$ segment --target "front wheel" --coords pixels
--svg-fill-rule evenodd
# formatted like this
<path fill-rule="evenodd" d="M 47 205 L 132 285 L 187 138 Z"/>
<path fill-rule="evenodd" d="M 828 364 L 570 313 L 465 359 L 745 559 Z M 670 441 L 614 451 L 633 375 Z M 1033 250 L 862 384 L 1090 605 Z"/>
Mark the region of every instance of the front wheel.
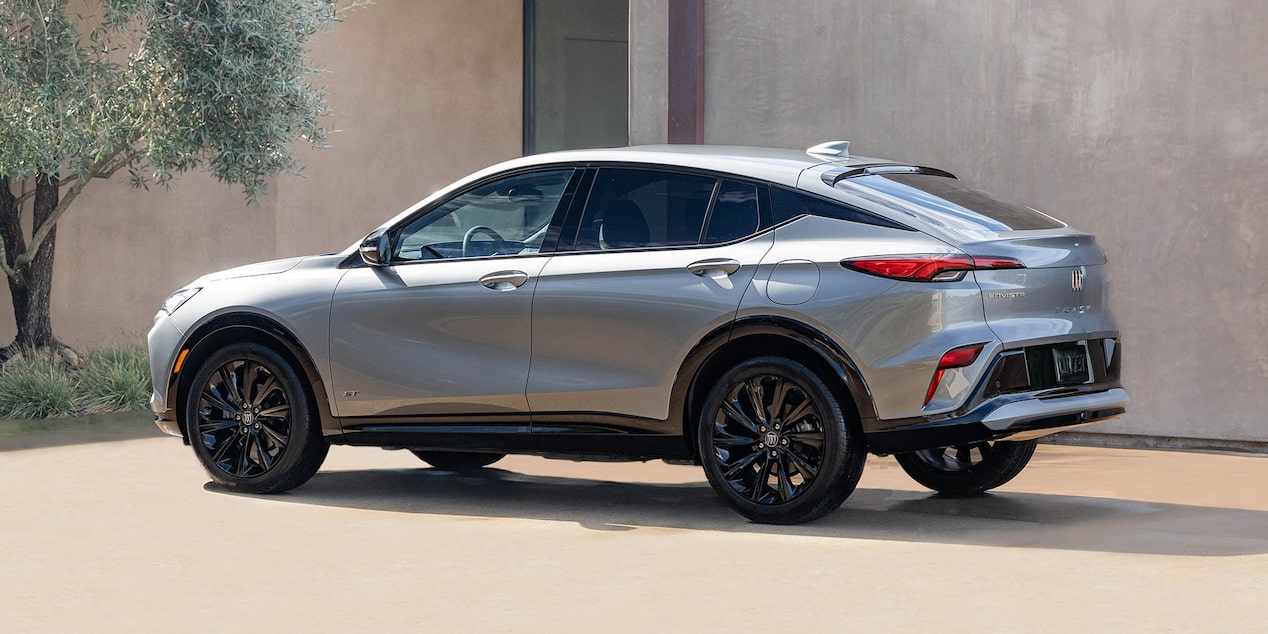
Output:
<path fill-rule="evenodd" d="M 291 364 L 274 350 L 256 343 L 238 343 L 218 350 L 202 363 L 195 375 L 184 403 L 185 421 L 195 453 L 212 479 L 230 490 L 252 493 L 270 493 L 288 490 L 304 483 L 316 473 L 329 450 L 311 405 L 312 398 L 306 383 Z"/>
<path fill-rule="evenodd" d="M 960 496 L 975 495 L 1001 486 L 1017 476 L 1031 459 L 1037 444 L 1037 439 L 1019 442 L 987 441 L 895 454 L 896 459 L 905 472 L 921 485 L 943 494 Z"/>
<path fill-rule="evenodd" d="M 736 512 L 757 523 L 794 524 L 815 520 L 839 508 L 858 483 L 866 457 L 863 438 L 854 418 L 841 408 L 831 391 L 816 374 L 796 361 L 777 357 L 761 357 L 744 362 L 722 376 L 711 390 L 699 422 L 697 440 L 702 464 L 711 486 Z"/>

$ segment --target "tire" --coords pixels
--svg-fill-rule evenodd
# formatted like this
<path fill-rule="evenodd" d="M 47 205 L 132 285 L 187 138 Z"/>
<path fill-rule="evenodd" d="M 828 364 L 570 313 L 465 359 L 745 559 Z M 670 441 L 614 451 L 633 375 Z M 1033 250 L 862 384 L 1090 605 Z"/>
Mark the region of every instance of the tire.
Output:
<path fill-rule="evenodd" d="M 490 453 L 411 450 L 413 454 L 436 469 L 455 472 L 462 472 L 473 471 L 492 464 L 505 457 L 506 454 Z"/>
<path fill-rule="evenodd" d="M 864 439 L 852 409 L 843 410 L 835 396 L 815 373 L 795 361 L 778 357 L 760 357 L 744 362 L 724 374 L 711 389 L 696 430 L 701 463 L 712 487 L 736 512 L 754 522 L 770 524 L 796 524 L 814 520 L 837 510 L 858 484 L 866 458 Z"/>
<path fill-rule="evenodd" d="M 923 486 L 943 494 L 958 496 L 976 495 L 1001 486 L 1017 476 L 1031 459 L 1037 444 L 1037 439 L 1019 442 L 989 441 L 904 453 L 895 454 L 895 458 L 906 473 Z"/>
<path fill-rule="evenodd" d="M 237 343 L 216 351 L 201 364 L 184 399 L 185 420 L 195 453 L 213 481 L 235 492 L 258 493 L 276 493 L 294 488 L 309 480 L 321 466 L 329 447 L 322 434 L 315 412 L 313 396 L 306 382 L 289 362 L 274 350 L 256 343 Z"/>

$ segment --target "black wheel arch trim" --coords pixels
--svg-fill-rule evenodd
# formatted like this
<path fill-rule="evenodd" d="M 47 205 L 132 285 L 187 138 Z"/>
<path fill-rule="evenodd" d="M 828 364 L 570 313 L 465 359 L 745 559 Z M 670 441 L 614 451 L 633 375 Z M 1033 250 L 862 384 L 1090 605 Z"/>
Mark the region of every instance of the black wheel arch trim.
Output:
<path fill-rule="evenodd" d="M 680 368 L 671 393 L 670 411 L 678 413 L 681 418 L 681 432 L 693 455 L 696 451 L 693 413 L 701 407 L 711 386 L 701 384 L 702 372 L 715 355 L 729 344 L 741 339 L 754 336 L 771 336 L 792 340 L 813 352 L 821 363 L 825 364 L 833 377 L 823 377 L 831 389 L 844 388 L 853 401 L 853 405 L 865 432 L 873 428 L 877 419 L 872 395 L 856 365 L 846 352 L 828 336 L 811 326 L 790 318 L 775 316 L 752 316 L 739 319 L 717 328 L 704 337 L 686 357 Z"/>
<path fill-rule="evenodd" d="M 189 431 L 184 417 L 181 399 L 189 388 L 198 367 L 216 349 L 216 344 L 236 330 L 247 330 L 271 343 L 281 347 L 281 351 L 295 361 L 309 385 L 324 436 L 332 442 L 342 435 L 343 431 L 338 418 L 333 415 L 323 379 L 306 347 L 286 328 L 274 319 L 255 313 L 236 312 L 219 315 L 193 329 L 185 337 L 178 350 L 190 350 L 180 370 L 169 375 L 168 394 L 173 395 L 172 402 L 184 443 L 189 444 Z"/>

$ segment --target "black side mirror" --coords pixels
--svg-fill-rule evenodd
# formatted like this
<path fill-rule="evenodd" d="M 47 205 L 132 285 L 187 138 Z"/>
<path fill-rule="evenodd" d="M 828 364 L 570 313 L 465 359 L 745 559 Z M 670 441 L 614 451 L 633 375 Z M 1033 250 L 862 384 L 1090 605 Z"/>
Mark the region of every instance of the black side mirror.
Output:
<path fill-rule="evenodd" d="M 363 261 L 372 266 L 386 266 L 390 264 L 391 250 L 391 242 L 390 237 L 386 229 L 379 229 L 366 236 L 361 243 L 359 251 Z"/>

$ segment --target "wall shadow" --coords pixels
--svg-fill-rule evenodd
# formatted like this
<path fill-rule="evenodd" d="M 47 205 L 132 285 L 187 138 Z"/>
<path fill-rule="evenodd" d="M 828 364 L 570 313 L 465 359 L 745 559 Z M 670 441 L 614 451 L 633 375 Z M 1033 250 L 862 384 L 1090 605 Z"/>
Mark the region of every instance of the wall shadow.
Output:
<path fill-rule="evenodd" d="M 730 511 L 705 483 L 677 484 L 622 483 L 562 477 L 529 476 L 489 467 L 475 474 L 457 474 L 430 468 L 321 472 L 301 488 L 279 495 L 259 497 L 272 501 L 380 511 L 493 518 L 511 518 L 573 522 L 592 530 L 617 531 L 648 527 L 1025 548 L 1193 556 L 1238 556 L 1268 553 L 1268 512 L 1047 494 L 1000 492 L 967 499 L 949 498 L 929 493 L 880 489 L 858 489 L 838 512 L 811 524 L 787 527 L 752 524 Z M 208 482 L 205 490 L 228 494 L 223 488 Z"/>
<path fill-rule="evenodd" d="M 24 420 L 20 419 L 0 419 L 0 452 L 93 443 L 141 439 L 164 436 L 153 423 L 153 414 L 146 410 L 69 418 Z"/>

